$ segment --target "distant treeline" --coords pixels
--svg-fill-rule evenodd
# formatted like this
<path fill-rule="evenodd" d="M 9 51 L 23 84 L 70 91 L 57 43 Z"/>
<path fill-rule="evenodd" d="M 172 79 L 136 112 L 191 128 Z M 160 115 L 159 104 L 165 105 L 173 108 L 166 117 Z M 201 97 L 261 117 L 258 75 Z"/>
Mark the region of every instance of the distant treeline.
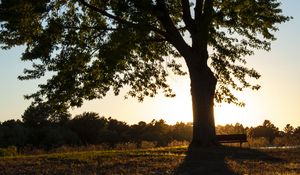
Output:
<path fill-rule="evenodd" d="M 177 123 L 173 125 L 169 125 L 163 120 L 153 120 L 149 123 L 141 121 L 138 124 L 130 125 L 124 122 L 111 118 L 100 117 L 97 113 L 87 112 L 72 118 L 70 114 L 66 112 L 62 113 L 51 113 L 51 116 L 44 108 L 30 107 L 23 113 L 22 120 L 10 120 L 0 123 L 0 147 L 5 148 L 11 146 L 15 146 L 20 150 L 25 147 L 27 147 L 49 150 L 65 145 L 68 146 L 75 146 L 90 145 L 105 144 L 113 149 L 117 144 L 134 143 L 137 148 L 141 148 L 143 141 L 155 143 L 155 146 L 165 146 L 174 140 L 179 141 L 190 141 L 192 136 L 192 123 Z M 247 134 L 252 146 L 261 144 L 274 145 L 300 145 L 300 127 L 295 128 L 288 124 L 282 132 L 268 120 L 265 120 L 262 125 L 250 128 L 238 123 L 234 125 L 217 126 L 216 129 L 217 134 L 232 134 L 243 133 Z"/>
<path fill-rule="evenodd" d="M 127 123 L 111 118 L 100 117 L 97 113 L 87 112 L 80 115 L 76 115 L 74 118 L 66 117 L 62 120 L 54 120 L 39 116 L 31 116 L 23 115 L 22 120 L 8 120 L 0 123 L 0 147 L 5 148 L 11 146 L 16 146 L 19 150 L 25 147 L 29 147 L 48 150 L 65 145 L 74 146 L 105 144 L 112 148 L 113 148 L 120 143 L 135 143 L 137 148 L 141 147 L 143 141 L 153 142 L 157 146 L 165 146 L 173 140 L 180 141 L 187 141 L 191 140 L 192 132 L 192 123 L 178 123 L 174 125 L 169 125 L 163 120 L 153 120 L 149 123 L 144 122 L 142 121 L 137 124 L 129 125 Z"/>

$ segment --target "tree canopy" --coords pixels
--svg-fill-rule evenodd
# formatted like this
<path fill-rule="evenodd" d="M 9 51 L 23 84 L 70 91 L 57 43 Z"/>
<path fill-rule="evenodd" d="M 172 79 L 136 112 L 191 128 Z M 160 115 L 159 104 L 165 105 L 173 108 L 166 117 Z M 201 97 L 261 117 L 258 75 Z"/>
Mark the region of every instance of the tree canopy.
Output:
<path fill-rule="evenodd" d="M 282 14 L 280 3 L 275 0 L 217 0 L 211 1 L 199 0 L 195 1 L 181 0 L 72 0 L 68 1 L 54 0 L 1 0 L 1 15 L 0 42 L 4 50 L 19 45 L 26 45 L 26 50 L 23 54 L 21 60 L 32 62 L 32 68 L 24 70 L 24 75 L 19 77 L 21 80 L 42 78 L 47 72 L 51 72 L 52 77 L 44 84 L 39 85 L 40 90 L 26 98 L 34 98 L 36 102 L 47 101 L 68 106 L 80 106 L 84 99 L 102 98 L 110 89 L 117 95 L 122 87 L 126 86 L 130 87 L 127 96 L 137 97 L 140 101 L 146 96 L 154 96 L 161 88 L 166 96 L 174 96 L 166 77 L 170 74 L 170 70 L 179 75 L 185 75 L 177 58 L 183 56 L 187 62 L 192 61 L 186 58 L 187 52 L 209 48 L 210 66 L 218 82 L 215 98 L 217 102 L 225 102 L 241 104 L 233 94 L 232 90 L 240 91 L 245 88 L 258 89 L 259 85 L 249 83 L 247 77 L 260 78 L 260 74 L 253 69 L 245 67 L 246 61 L 244 57 L 253 54 L 255 49 L 270 50 L 270 42 L 276 39 L 273 32 L 277 30 L 278 24 L 291 19 Z"/>
<path fill-rule="evenodd" d="M 154 97 L 161 89 L 166 96 L 175 96 L 167 81 L 167 76 L 172 72 L 179 75 L 186 75 L 178 61 L 179 57 L 183 58 L 187 66 L 191 82 L 191 90 L 193 114 L 193 137 L 192 145 L 203 146 L 216 145 L 214 114 L 214 102 L 225 102 L 245 105 L 232 94 L 233 90 L 240 91 L 246 88 L 259 89 L 259 85 L 250 83 L 249 78 L 259 79 L 260 74 L 253 69 L 245 66 L 246 62 L 245 56 L 253 55 L 256 49 L 270 50 L 270 42 L 276 39 L 273 33 L 277 30 L 278 24 L 288 21 L 291 17 L 283 16 L 278 0 L 100 0 L 72 0 L 68 1 L 54 0 L 1 0 L 1 15 L 0 42 L 3 48 L 7 49 L 17 45 L 27 45 L 21 59 L 27 61 L 32 61 L 32 69 L 24 69 L 24 75 L 19 77 L 22 80 L 40 78 L 49 72 L 52 77 L 48 79 L 47 83 L 39 85 L 39 91 L 25 97 L 32 98 L 36 104 L 47 103 L 55 109 L 63 109 L 73 106 L 81 106 L 84 100 L 88 100 L 104 97 L 110 89 L 117 95 L 122 87 L 129 87 L 126 97 L 130 96 L 136 97 L 141 101 L 147 96 Z"/>

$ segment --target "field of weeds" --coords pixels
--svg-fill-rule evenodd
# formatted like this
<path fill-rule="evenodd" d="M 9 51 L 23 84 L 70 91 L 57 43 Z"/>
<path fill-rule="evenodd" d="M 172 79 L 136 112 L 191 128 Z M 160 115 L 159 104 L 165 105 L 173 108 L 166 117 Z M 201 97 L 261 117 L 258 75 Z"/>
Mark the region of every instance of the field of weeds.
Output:
<path fill-rule="evenodd" d="M 196 149 L 198 148 L 176 147 L 172 147 L 137 150 L 119 150 L 97 151 L 75 152 L 34 155 L 7 157 L 0 158 L 0 174 L 12 175 L 19 174 L 25 175 L 38 174 L 67 174 L 74 175 L 102 175 L 125 174 L 136 175 L 141 174 L 145 175 L 152 174 L 172 174 L 185 175 L 208 174 L 214 174 L 218 175 L 225 174 L 265 174 L 263 175 L 274 174 L 293 175 L 300 174 L 300 149 L 288 149 L 260 150 L 243 148 L 229 147 L 221 147 Z"/>

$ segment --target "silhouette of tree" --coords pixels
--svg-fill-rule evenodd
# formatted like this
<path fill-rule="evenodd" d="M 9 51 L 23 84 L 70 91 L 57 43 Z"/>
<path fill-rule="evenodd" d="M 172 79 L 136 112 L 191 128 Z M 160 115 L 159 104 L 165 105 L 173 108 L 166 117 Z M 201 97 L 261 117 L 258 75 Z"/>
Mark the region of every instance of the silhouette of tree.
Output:
<path fill-rule="evenodd" d="M 108 142 L 111 147 L 115 147 L 116 144 L 121 142 L 125 142 L 129 141 L 129 136 L 128 134 L 129 130 L 129 126 L 124 122 L 119 121 L 115 119 L 109 118 L 108 120 L 107 127 L 106 142 Z"/>
<path fill-rule="evenodd" d="M 145 140 L 146 140 L 144 136 L 146 130 L 147 124 L 146 122 L 142 121 L 141 121 L 137 124 L 133 124 L 135 125 L 130 126 L 130 130 L 129 130 L 128 134 L 131 140 L 137 144 L 137 148 L 141 148 L 142 144 L 142 141 Z"/>
<path fill-rule="evenodd" d="M 47 125 L 49 122 L 48 123 L 49 113 L 50 113 L 49 108 L 44 105 L 38 105 L 36 106 L 32 105 L 27 108 L 22 116 L 23 121 L 26 126 L 29 127 L 39 127 Z"/>
<path fill-rule="evenodd" d="M 1 126 L 0 127 L 0 147 L 16 146 L 19 153 L 20 148 L 25 146 L 28 142 L 28 129 L 25 128 L 20 120 L 10 120 L 3 122 Z"/>
<path fill-rule="evenodd" d="M 59 147 L 65 145 L 75 146 L 80 144 L 80 140 L 78 136 L 72 131 L 68 128 L 59 126 L 61 127 L 52 127 L 47 130 L 47 132 L 41 141 L 41 143 L 45 149 L 49 151 L 50 150 L 54 148 Z M 88 129 L 87 127 L 86 129 Z"/>
<path fill-rule="evenodd" d="M 25 111 L 22 116 L 23 121 L 26 126 L 31 127 L 43 127 L 48 125 L 51 124 L 49 123 L 62 125 L 67 123 L 70 119 L 71 115 L 67 110 L 66 108 L 55 108 L 51 105 L 46 103 L 40 103 L 36 105 L 30 105 Z"/>
<path fill-rule="evenodd" d="M 300 134 L 298 137 L 297 134 L 295 134 L 296 129 L 292 126 L 293 125 L 288 124 L 283 128 L 283 133 L 281 137 L 282 142 L 283 140 L 283 145 L 299 145 L 300 143 Z"/>
<path fill-rule="evenodd" d="M 271 145 L 272 145 L 274 140 L 276 136 L 279 136 L 279 131 L 278 127 L 277 127 L 268 120 L 265 120 L 262 125 L 256 127 L 251 130 L 250 131 L 250 136 L 254 137 L 252 138 L 262 137 L 266 138 Z"/>
<path fill-rule="evenodd" d="M 294 131 L 294 127 L 289 124 L 287 124 L 284 128 L 284 130 L 285 134 L 289 135 L 293 135 Z"/>
<path fill-rule="evenodd" d="M 298 126 L 298 127 L 294 129 L 294 135 L 296 135 L 300 136 L 300 126 Z"/>
<path fill-rule="evenodd" d="M 173 126 L 172 133 L 172 138 L 173 140 L 184 141 L 191 141 L 192 139 L 192 125 L 191 123 L 187 123 L 187 124 L 180 122 L 179 124 L 178 122 Z"/>
<path fill-rule="evenodd" d="M 294 129 L 294 133 L 293 134 L 297 143 L 298 146 L 300 143 L 300 126 L 299 126 Z"/>
<path fill-rule="evenodd" d="M 155 138 L 155 141 L 157 141 L 158 146 L 166 146 L 172 139 L 169 134 L 170 132 L 170 127 L 165 123 L 167 122 L 161 119 L 159 121 L 155 121 L 151 122 L 152 124 L 151 128 L 151 132 Z"/>
<path fill-rule="evenodd" d="M 70 122 L 70 127 L 72 131 L 76 133 L 84 145 L 85 144 L 95 144 L 100 143 L 106 139 L 103 138 L 107 131 L 108 120 L 103 117 L 98 117 L 100 116 L 96 113 L 90 112 L 86 112 L 80 115 L 76 115 Z"/>
<path fill-rule="evenodd" d="M 215 128 L 213 110 L 214 102 L 225 102 L 243 105 L 233 94 L 232 90 L 240 91 L 246 88 L 259 89 L 259 85 L 250 84 L 247 77 L 257 78 L 261 77 L 255 70 L 245 67 L 246 61 L 243 56 L 252 55 L 256 49 L 270 50 L 270 44 L 275 38 L 272 32 L 277 30 L 278 24 L 291 19 L 283 15 L 278 0 L 245 0 L 241 1 L 231 0 L 198 0 L 194 1 L 184 0 L 136 0 L 104 1 L 82 0 L 70 1 L 50 0 L 1 0 L 1 15 L 0 42 L 5 44 L 1 47 L 7 49 L 17 45 L 26 45 L 27 49 L 22 56 L 21 60 L 29 60 L 33 62 L 33 68 L 24 70 L 25 75 L 18 78 L 23 80 L 39 78 L 45 75 L 46 71 L 54 72 L 46 84 L 39 85 L 40 90 L 26 98 L 33 98 L 38 104 L 42 101 L 69 106 L 81 106 L 84 99 L 90 100 L 103 97 L 111 88 L 117 96 L 123 86 L 130 86 L 127 96 L 137 97 L 141 102 L 145 96 L 153 97 L 161 88 L 166 96 L 175 96 L 167 83 L 168 69 L 179 75 L 186 75 L 178 61 L 178 57 L 183 57 L 188 68 L 191 84 L 191 89 L 193 112 L 193 143 L 202 146 L 215 145 Z M 212 52 L 207 52 L 210 46 Z"/>

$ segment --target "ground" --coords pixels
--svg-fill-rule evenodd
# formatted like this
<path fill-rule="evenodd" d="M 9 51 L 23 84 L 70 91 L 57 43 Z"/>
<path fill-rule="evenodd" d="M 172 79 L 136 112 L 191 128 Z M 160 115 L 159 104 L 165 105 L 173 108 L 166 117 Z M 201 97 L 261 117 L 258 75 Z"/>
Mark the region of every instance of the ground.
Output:
<path fill-rule="evenodd" d="M 262 150 L 221 146 L 214 148 L 202 148 L 172 147 L 150 149 L 138 150 L 119 150 L 97 151 L 76 152 L 21 156 L 0 158 L 0 174 L 12 175 L 19 174 L 25 175 L 38 174 L 54 174 L 87 175 L 111 175 L 115 174 L 134 175 L 152 175 L 163 175 L 167 174 L 186 175 L 211 174 L 219 175 L 226 174 L 242 174 L 261 175 L 259 174 L 269 175 L 273 174 L 292 175 L 300 174 L 300 149 L 282 149 Z"/>

